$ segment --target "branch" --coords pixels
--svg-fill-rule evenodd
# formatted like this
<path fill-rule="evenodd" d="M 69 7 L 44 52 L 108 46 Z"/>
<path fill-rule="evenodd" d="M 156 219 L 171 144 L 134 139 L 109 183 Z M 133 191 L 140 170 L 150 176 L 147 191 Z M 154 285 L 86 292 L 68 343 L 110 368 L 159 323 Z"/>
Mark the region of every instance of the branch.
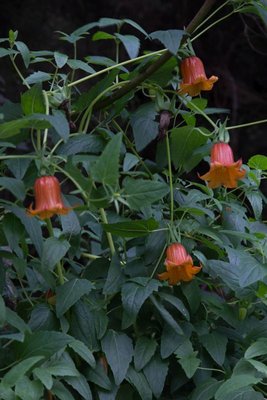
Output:
<path fill-rule="evenodd" d="M 163 55 L 162 55 L 152 64 L 144 71 L 134 78 L 127 84 L 123 87 L 115 92 L 109 97 L 96 103 L 94 109 L 101 109 L 106 107 L 112 104 L 136 87 L 150 76 L 155 72 L 171 58 L 173 54 L 167 50 Z M 186 28 L 186 32 L 189 34 L 193 33 L 196 28 L 203 20 L 209 12 L 213 5 L 219 0 L 205 0 L 202 6 Z"/>

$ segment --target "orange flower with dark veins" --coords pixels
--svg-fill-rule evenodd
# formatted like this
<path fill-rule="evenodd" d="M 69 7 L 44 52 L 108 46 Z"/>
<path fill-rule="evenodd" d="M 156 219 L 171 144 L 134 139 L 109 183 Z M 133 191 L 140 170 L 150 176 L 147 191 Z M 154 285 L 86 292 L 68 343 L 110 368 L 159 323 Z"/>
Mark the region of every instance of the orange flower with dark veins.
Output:
<path fill-rule="evenodd" d="M 36 180 L 34 185 L 35 199 L 35 207 L 34 211 L 31 204 L 28 210 L 28 214 L 32 216 L 38 215 L 42 219 L 46 219 L 51 217 L 56 214 L 66 215 L 71 209 L 71 207 L 66 207 L 63 203 L 61 193 L 60 185 L 58 179 L 54 176 L 42 176 Z"/>
<path fill-rule="evenodd" d="M 241 168 L 242 164 L 242 159 L 237 160 L 239 161 L 234 162 L 233 152 L 229 144 L 221 142 L 214 144 L 211 151 L 210 169 L 209 172 L 199 177 L 203 180 L 208 181 L 208 187 L 212 188 L 216 188 L 222 186 L 226 188 L 237 188 L 237 181 L 241 179 L 245 176 L 246 171 Z"/>
<path fill-rule="evenodd" d="M 183 245 L 179 243 L 174 243 L 167 247 L 166 257 L 164 265 L 165 265 L 167 271 L 158 275 L 159 280 L 168 280 L 169 285 L 174 285 L 182 281 L 191 281 L 197 273 L 201 270 L 201 266 L 199 267 L 193 265 L 193 261 L 191 257 L 187 252 Z"/>
<path fill-rule="evenodd" d="M 195 56 L 184 58 L 181 62 L 180 68 L 182 77 L 182 81 L 180 85 L 179 94 L 187 94 L 192 97 L 197 96 L 203 91 L 209 91 L 213 89 L 213 84 L 218 80 L 218 76 L 212 76 L 209 78 L 207 78 L 204 67 L 202 62 L 199 58 Z"/>

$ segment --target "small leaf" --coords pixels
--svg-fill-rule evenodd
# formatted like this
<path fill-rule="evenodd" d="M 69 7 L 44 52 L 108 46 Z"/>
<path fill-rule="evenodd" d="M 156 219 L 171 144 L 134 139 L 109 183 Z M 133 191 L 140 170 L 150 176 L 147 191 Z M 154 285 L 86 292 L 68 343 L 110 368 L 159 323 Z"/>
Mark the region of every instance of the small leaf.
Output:
<path fill-rule="evenodd" d="M 69 59 L 67 62 L 68 66 L 75 70 L 78 69 L 80 69 L 90 74 L 92 74 L 96 72 L 93 68 L 83 61 L 73 59 Z"/>
<path fill-rule="evenodd" d="M 264 171 L 267 170 L 267 156 L 261 155 L 254 155 L 248 160 L 248 164 L 250 168 L 252 168 L 262 170 Z"/>
<path fill-rule="evenodd" d="M 178 360 L 179 363 L 182 367 L 187 377 L 190 379 L 192 378 L 201 362 L 201 360 L 196 357 L 197 352 L 194 352 L 189 355 Z"/>
<path fill-rule="evenodd" d="M 30 53 L 29 49 L 26 44 L 20 41 L 16 41 L 15 43 L 15 47 L 16 45 L 18 51 L 20 52 L 23 59 L 24 64 L 27 69 L 30 63 Z"/>
<path fill-rule="evenodd" d="M 91 171 L 93 179 L 97 182 L 115 187 L 117 184 L 119 176 L 119 158 L 122 140 L 122 136 L 120 132 L 114 136 L 106 146 L 100 157 L 96 161 L 95 165 L 92 166 Z"/>
<path fill-rule="evenodd" d="M 163 31 L 156 31 L 150 34 L 151 39 L 157 39 L 172 53 L 176 55 L 176 54 L 179 49 L 181 41 L 184 35 L 186 35 L 186 31 L 182 30 L 175 30 L 169 29 L 171 30 Z"/>
<path fill-rule="evenodd" d="M 90 293 L 93 287 L 92 283 L 85 279 L 77 279 L 77 278 L 69 281 L 60 286 L 57 287 L 56 292 L 56 312 L 58 319 L 72 306 L 84 295 Z"/>
<path fill-rule="evenodd" d="M 140 220 L 125 222 L 120 222 L 112 224 L 103 224 L 103 227 L 105 231 L 121 237 L 133 237 L 131 238 L 145 236 L 149 234 L 154 230 L 158 228 L 158 222 L 156 221 L 152 218 L 151 218 L 147 220 Z"/>
<path fill-rule="evenodd" d="M 118 386 L 123 381 L 125 377 L 134 352 L 133 350 L 132 341 L 126 334 L 122 333 L 115 332 L 114 330 L 109 330 L 102 340 L 102 347 L 107 359 L 109 365 L 113 373 L 115 382 Z"/>
<path fill-rule="evenodd" d="M 54 52 L 54 57 L 56 64 L 58 68 L 61 68 L 66 64 L 68 60 L 68 56 L 59 52 Z"/>
<path fill-rule="evenodd" d="M 26 78 L 26 81 L 29 85 L 32 84 L 38 83 L 50 80 L 51 79 L 51 75 L 48 73 L 40 71 L 33 73 Z"/>
<path fill-rule="evenodd" d="M 115 37 L 115 36 L 110 34 L 106 32 L 100 31 L 97 32 L 93 34 L 95 35 L 92 36 L 92 40 L 94 41 L 103 40 L 108 40 L 113 39 L 114 41 Z"/>
<path fill-rule="evenodd" d="M 138 56 L 140 45 L 140 40 L 136 37 L 132 35 L 122 35 L 118 33 L 115 34 L 115 35 L 123 44 L 130 58 L 135 58 Z"/>

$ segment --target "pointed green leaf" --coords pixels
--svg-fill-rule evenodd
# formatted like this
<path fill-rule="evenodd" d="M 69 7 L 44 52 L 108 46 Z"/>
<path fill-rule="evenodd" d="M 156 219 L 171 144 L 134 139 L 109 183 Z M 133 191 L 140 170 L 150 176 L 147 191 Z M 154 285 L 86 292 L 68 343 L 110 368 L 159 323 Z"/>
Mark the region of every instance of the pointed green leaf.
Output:
<path fill-rule="evenodd" d="M 58 319 L 73 305 L 84 295 L 89 293 L 92 290 L 93 286 L 91 282 L 85 279 L 76 279 L 71 280 L 56 288 L 56 312 Z"/>
<path fill-rule="evenodd" d="M 170 29 L 171 30 L 163 31 L 156 31 L 150 34 L 151 39 L 158 39 L 171 53 L 176 54 L 179 49 L 181 41 L 184 35 L 186 35 L 186 31 L 182 30 L 178 30 Z"/>

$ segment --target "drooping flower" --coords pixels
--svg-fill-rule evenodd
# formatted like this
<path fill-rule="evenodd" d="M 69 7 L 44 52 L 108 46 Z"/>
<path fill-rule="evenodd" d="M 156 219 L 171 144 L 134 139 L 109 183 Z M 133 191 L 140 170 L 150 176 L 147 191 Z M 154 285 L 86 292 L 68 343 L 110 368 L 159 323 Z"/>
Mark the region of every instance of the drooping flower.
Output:
<path fill-rule="evenodd" d="M 54 176 L 42 176 L 36 180 L 34 185 L 35 199 L 35 209 L 33 209 L 31 204 L 28 210 L 28 214 L 32 216 L 38 215 L 42 219 L 46 219 L 51 217 L 56 214 L 66 215 L 71 209 L 71 207 L 66 207 L 63 203 L 60 186 L 58 179 Z"/>
<path fill-rule="evenodd" d="M 179 94 L 187 94 L 193 97 L 199 95 L 201 91 L 209 91 L 213 88 L 213 84 L 218 80 L 218 77 L 213 75 L 209 78 L 207 78 L 204 67 L 202 62 L 199 58 L 195 56 L 184 58 L 181 62 L 180 68 L 182 77 L 182 81 L 180 85 Z"/>
<path fill-rule="evenodd" d="M 169 285 L 174 285 L 182 281 L 191 281 L 194 277 L 194 275 L 198 273 L 201 269 L 201 267 L 194 266 L 192 258 L 187 252 L 183 245 L 179 243 L 174 243 L 167 247 L 166 257 L 164 265 L 165 265 L 167 271 L 158 275 L 159 280 L 168 280 Z"/>
<path fill-rule="evenodd" d="M 210 168 L 209 172 L 199 177 L 203 180 L 208 181 L 208 187 L 212 188 L 216 188 L 222 186 L 226 188 L 237 188 L 237 181 L 241 179 L 245 176 L 245 169 L 241 168 L 242 164 L 242 159 L 237 160 L 239 161 L 234 162 L 234 158 L 232 150 L 229 144 L 220 142 L 214 144 L 211 151 Z"/>

